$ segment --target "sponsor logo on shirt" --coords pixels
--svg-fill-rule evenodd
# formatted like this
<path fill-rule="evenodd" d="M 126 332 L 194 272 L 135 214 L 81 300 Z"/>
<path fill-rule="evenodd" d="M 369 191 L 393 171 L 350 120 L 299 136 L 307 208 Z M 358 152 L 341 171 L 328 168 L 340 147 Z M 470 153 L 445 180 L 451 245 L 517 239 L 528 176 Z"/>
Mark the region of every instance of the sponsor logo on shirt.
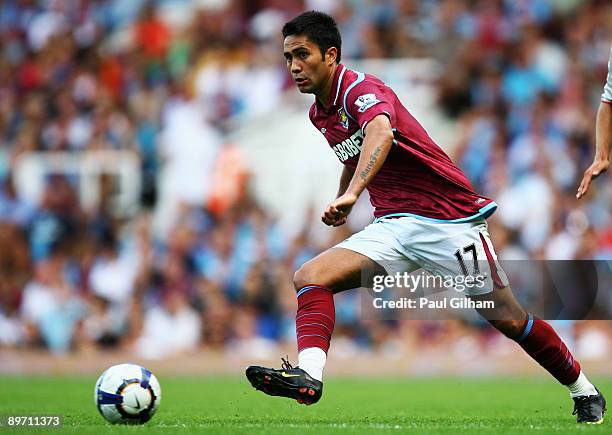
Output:
<path fill-rule="evenodd" d="M 381 101 L 377 99 L 375 94 L 365 94 L 358 97 L 354 104 L 358 106 L 358 111 L 362 113 L 369 109 L 371 107 L 379 103 Z"/>
<path fill-rule="evenodd" d="M 346 113 L 343 107 L 341 107 L 338 111 L 338 113 L 340 121 L 341 126 L 345 129 L 348 129 L 349 123 L 348 115 Z"/>
<path fill-rule="evenodd" d="M 357 130 L 351 137 L 338 144 L 331 146 L 333 150 L 338 157 L 341 162 L 344 162 L 350 158 L 355 156 L 359 154 L 361 150 L 364 136 L 361 130 Z"/>
<path fill-rule="evenodd" d="M 480 198 L 478 199 L 474 202 L 478 205 L 479 205 L 485 202 L 487 200 L 483 198 Z"/>

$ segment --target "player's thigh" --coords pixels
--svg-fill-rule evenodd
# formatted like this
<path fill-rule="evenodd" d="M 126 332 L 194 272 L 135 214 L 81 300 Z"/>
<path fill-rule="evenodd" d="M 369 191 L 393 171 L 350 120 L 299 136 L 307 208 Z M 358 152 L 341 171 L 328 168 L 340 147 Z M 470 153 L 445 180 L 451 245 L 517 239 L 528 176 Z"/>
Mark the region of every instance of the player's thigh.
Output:
<path fill-rule="evenodd" d="M 385 222 L 372 223 L 372 224 L 306 263 L 296 272 L 294 284 L 297 289 L 310 284 L 324 285 L 336 292 L 369 285 L 372 278 L 376 275 L 412 270 L 418 267 L 404 256 L 396 234 L 390 228 L 389 224 Z"/>
<path fill-rule="evenodd" d="M 413 257 L 420 266 L 432 273 L 447 278 L 453 278 L 456 283 L 461 283 L 461 287 L 456 284 L 455 289 L 462 292 L 471 299 L 477 301 L 490 301 L 492 304 L 482 304 L 483 308 L 477 308 L 478 312 L 495 327 L 510 338 L 520 336 L 527 313 L 514 297 L 507 278 L 499 263 L 484 220 L 471 223 L 457 224 L 448 224 L 407 220 L 406 228 L 411 230 L 404 233 L 403 240 L 407 241 L 406 246 L 408 256 Z M 477 278 L 468 285 L 466 279 L 470 276 Z"/>
<path fill-rule="evenodd" d="M 442 276 L 446 281 L 452 278 L 456 284 L 454 289 L 468 296 L 489 294 L 496 289 L 503 289 L 509 285 L 507 278 L 497 259 L 488 231 L 486 221 L 482 220 L 469 223 L 459 223 L 455 224 L 424 221 L 414 219 L 405 221 L 410 228 L 403 240 L 403 245 L 406 250 L 406 255 L 413 260 L 420 266 L 434 275 Z"/>
<path fill-rule="evenodd" d="M 487 300 L 492 302 L 489 308 L 481 308 L 477 310 L 482 316 L 507 335 L 512 335 L 513 332 L 522 328 L 522 325 L 527 316 L 527 312 L 520 304 L 514 295 L 506 275 L 498 261 L 488 230 L 485 220 L 474 225 L 472 231 L 476 232 L 480 240 L 488 268 L 492 278 L 493 289 L 491 292 L 469 295 L 473 300 Z M 484 260 L 479 256 L 479 263 Z"/>
<path fill-rule="evenodd" d="M 346 290 L 361 287 L 362 285 L 362 277 L 371 271 L 384 273 L 384 269 L 373 260 L 365 255 L 348 249 L 338 247 L 334 247 L 325 251 L 307 262 L 298 269 L 294 276 L 294 285 L 297 290 L 308 285 L 321 285 L 329 288 L 335 293 Z"/>

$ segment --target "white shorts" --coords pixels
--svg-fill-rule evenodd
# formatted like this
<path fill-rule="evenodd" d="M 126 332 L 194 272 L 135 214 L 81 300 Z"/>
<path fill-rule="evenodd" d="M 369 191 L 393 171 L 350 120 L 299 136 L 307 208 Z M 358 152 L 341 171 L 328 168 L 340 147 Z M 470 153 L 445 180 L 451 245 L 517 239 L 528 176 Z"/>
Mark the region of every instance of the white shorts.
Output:
<path fill-rule="evenodd" d="M 465 291 L 469 296 L 489 293 L 495 288 L 502 288 L 508 286 L 508 280 L 497 260 L 489 235 L 486 221 L 482 219 L 466 223 L 443 223 L 410 217 L 384 219 L 377 221 L 335 246 L 354 251 L 368 257 L 382 266 L 389 275 L 405 272 L 409 273 L 422 268 L 434 275 L 445 277 L 480 273 L 484 278 L 484 284 Z"/>

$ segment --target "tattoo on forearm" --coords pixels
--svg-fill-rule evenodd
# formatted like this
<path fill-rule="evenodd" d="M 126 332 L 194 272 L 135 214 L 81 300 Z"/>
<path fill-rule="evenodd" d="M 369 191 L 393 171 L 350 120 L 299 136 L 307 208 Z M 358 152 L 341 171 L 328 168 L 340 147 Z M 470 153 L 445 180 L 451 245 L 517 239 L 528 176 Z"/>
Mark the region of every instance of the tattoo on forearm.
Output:
<path fill-rule="evenodd" d="M 370 159 L 365 169 L 360 172 L 360 178 L 364 181 L 366 181 L 369 174 L 372 170 L 378 159 L 378 157 L 382 151 L 381 146 L 379 146 L 375 148 L 370 156 Z"/>

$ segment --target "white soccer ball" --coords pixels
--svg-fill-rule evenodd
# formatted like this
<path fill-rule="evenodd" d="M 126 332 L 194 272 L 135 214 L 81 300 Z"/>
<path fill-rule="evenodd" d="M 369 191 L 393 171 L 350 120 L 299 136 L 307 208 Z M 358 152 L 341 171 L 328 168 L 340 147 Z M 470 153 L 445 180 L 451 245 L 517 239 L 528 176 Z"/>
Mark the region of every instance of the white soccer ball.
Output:
<path fill-rule="evenodd" d="M 141 424 L 149 421 L 156 411 L 161 401 L 161 387 L 156 377 L 147 369 L 135 364 L 122 364 L 109 367 L 97 380 L 94 393 L 94 401 L 101 415 L 110 423 Z"/>

